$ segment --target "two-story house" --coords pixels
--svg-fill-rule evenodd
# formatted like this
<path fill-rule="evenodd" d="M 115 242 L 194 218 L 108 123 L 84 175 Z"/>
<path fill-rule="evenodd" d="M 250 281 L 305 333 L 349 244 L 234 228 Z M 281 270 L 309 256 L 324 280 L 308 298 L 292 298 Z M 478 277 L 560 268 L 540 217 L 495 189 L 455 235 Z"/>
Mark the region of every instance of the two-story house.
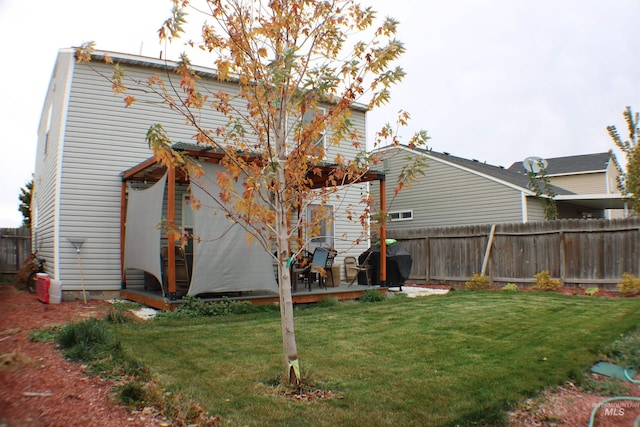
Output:
<path fill-rule="evenodd" d="M 139 100 L 126 108 L 121 95 L 114 94 L 110 79 L 114 68 L 104 62 L 105 52 L 95 52 L 94 61 L 87 63 L 77 62 L 72 48 L 59 51 L 44 104 L 39 130 L 34 182 L 32 224 L 34 248 L 46 259 L 47 273 L 61 282 L 63 292 L 89 292 L 96 297 L 117 295 L 124 286 L 148 286 L 150 281 L 163 281 L 162 247 L 166 242 L 162 224 L 169 215 L 181 229 L 193 229 L 195 236 L 209 236 L 187 245 L 191 286 L 187 285 L 188 293 L 277 291 L 271 255 L 262 248 L 249 244 L 241 227 L 231 227 L 223 214 L 216 215 L 213 208 L 196 213 L 190 207 L 188 201 L 194 187 L 188 176 L 171 177 L 153 157 L 145 137 L 151 124 L 161 123 L 170 138 L 185 150 L 203 150 L 200 156 L 207 173 L 215 175 L 217 166 L 213 154 L 193 144 L 193 130 L 179 113 L 163 106 L 153 94 L 141 91 L 135 95 Z M 357 256 L 370 245 L 360 225 L 346 217 L 355 215 L 344 211 L 347 205 L 357 205 L 369 189 L 366 181 L 341 187 L 324 209 L 329 209 L 332 219 L 322 226 L 323 243 L 338 250 L 337 265 L 346 256 Z M 157 74 L 169 75 L 177 65 L 169 61 L 116 53 L 108 53 L 132 81 L 145 81 Z M 237 83 L 217 80 L 215 70 L 195 67 L 203 92 L 238 92 Z M 351 123 L 360 134 L 365 135 L 366 109 L 355 106 L 351 115 Z M 226 120 L 224 116 L 213 114 L 202 118 L 204 125 L 213 128 Z M 349 156 L 348 148 L 332 145 L 325 148 L 328 157 L 342 150 Z M 208 234 L 217 227 L 225 232 Z"/>

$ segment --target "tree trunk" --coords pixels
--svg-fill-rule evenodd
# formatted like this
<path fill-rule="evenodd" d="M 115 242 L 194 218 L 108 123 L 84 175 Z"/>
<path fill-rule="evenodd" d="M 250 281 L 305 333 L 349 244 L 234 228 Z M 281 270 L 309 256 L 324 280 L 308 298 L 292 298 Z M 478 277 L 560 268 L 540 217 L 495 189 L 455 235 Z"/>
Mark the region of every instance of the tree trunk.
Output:
<path fill-rule="evenodd" d="M 290 258 L 287 219 L 287 205 L 281 201 L 284 200 L 278 195 L 275 202 L 276 212 L 276 245 L 278 253 L 279 296 L 284 357 L 286 372 L 286 376 L 289 382 L 299 384 L 301 380 L 301 376 L 297 352 L 297 347 L 295 338 L 292 295 L 291 290 Z M 278 169 L 278 178 L 282 184 L 285 180 L 284 171 Z M 283 183 L 280 188 L 285 188 Z"/>

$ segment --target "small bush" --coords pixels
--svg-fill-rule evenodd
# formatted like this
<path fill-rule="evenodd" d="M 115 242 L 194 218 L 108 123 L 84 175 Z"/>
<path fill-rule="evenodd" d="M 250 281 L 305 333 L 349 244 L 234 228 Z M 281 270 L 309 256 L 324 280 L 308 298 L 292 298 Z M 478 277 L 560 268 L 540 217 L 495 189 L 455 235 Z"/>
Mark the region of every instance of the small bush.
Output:
<path fill-rule="evenodd" d="M 589 296 L 593 296 L 597 294 L 599 291 L 600 290 L 596 287 L 590 287 L 585 290 L 585 294 Z"/>
<path fill-rule="evenodd" d="M 502 286 L 502 290 L 507 291 L 517 291 L 519 290 L 517 285 L 513 283 L 507 283 L 503 288 Z"/>
<path fill-rule="evenodd" d="M 106 345 L 108 340 L 108 335 L 104 323 L 94 318 L 91 318 L 84 321 L 76 323 L 71 323 L 62 328 L 57 337 L 57 341 L 59 345 L 64 351 L 65 356 L 72 360 L 81 361 L 89 361 L 95 359 L 98 347 Z"/>
<path fill-rule="evenodd" d="M 469 290 L 480 290 L 487 289 L 489 282 L 488 276 L 477 273 L 474 273 L 470 279 L 465 282 L 465 288 Z"/>
<path fill-rule="evenodd" d="M 115 387 L 116 400 L 121 403 L 131 408 L 140 408 L 148 405 L 148 394 L 145 386 L 141 382 L 133 380 L 119 386 Z"/>
<path fill-rule="evenodd" d="M 536 281 L 536 285 L 532 289 L 547 291 L 552 291 L 557 290 L 561 288 L 561 283 L 559 279 L 554 279 L 550 277 L 549 272 L 545 270 L 538 273 L 534 275 Z"/>
<path fill-rule="evenodd" d="M 364 302 L 378 302 L 383 301 L 385 300 L 385 296 L 383 295 L 378 291 L 374 289 L 370 289 L 366 291 L 365 291 L 361 297 L 360 296 L 359 301 Z"/>
<path fill-rule="evenodd" d="M 115 324 L 123 324 L 131 322 L 131 318 L 127 316 L 124 312 L 115 309 L 110 311 L 105 315 L 104 320 L 105 322 Z"/>
<path fill-rule="evenodd" d="M 234 314 L 243 314 L 261 311 L 266 311 L 264 307 L 255 306 L 248 301 L 235 301 L 225 296 L 220 302 L 206 302 L 200 298 L 192 296 L 185 296 L 182 303 L 172 312 L 159 312 L 157 318 L 186 318 L 209 317 L 224 316 Z"/>
<path fill-rule="evenodd" d="M 635 275 L 628 273 L 624 273 L 622 277 L 622 282 L 617 284 L 618 288 L 621 293 L 629 295 L 634 295 L 640 293 L 640 278 L 636 278 Z"/>
<path fill-rule="evenodd" d="M 627 369 L 640 369 L 640 332 L 636 332 L 627 335 L 605 347 L 604 351 L 607 359 L 612 362 Z"/>

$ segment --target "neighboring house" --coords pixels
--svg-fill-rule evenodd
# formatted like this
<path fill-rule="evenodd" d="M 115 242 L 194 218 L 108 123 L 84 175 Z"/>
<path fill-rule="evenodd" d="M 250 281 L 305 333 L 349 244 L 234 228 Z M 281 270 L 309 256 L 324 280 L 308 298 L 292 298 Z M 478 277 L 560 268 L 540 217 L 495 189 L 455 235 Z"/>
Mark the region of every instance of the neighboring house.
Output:
<path fill-rule="evenodd" d="M 424 170 L 424 175 L 418 175 L 418 182 L 412 184 L 411 188 L 405 188 L 394 197 L 390 187 L 387 208 L 389 216 L 387 230 L 414 228 L 521 222 L 540 221 L 545 220 L 543 205 L 530 188 L 528 175 L 475 160 L 470 160 L 430 150 L 413 149 L 403 146 L 390 146 L 378 149 L 378 155 L 383 158 L 384 169 L 388 182 L 394 182 L 409 158 L 413 156 L 424 156 L 427 166 Z M 553 186 L 560 218 L 603 217 L 602 199 L 591 200 L 564 188 Z M 606 198 L 606 207 L 622 203 L 619 197 L 613 201 Z M 378 200 L 377 190 L 372 187 L 373 199 Z"/>
<path fill-rule="evenodd" d="M 64 49 L 59 52 L 46 97 L 39 129 L 34 181 L 32 225 L 34 249 L 47 260 L 46 269 L 48 274 L 61 282 L 63 291 L 88 291 L 94 295 L 110 296 L 119 292 L 124 283 L 139 283 L 144 280 L 141 270 L 130 269 L 121 277 L 121 266 L 129 266 L 123 246 L 125 228 L 131 238 L 131 226 L 124 223 L 127 205 L 140 190 L 151 189 L 152 180 L 130 173 L 127 183 L 123 181 L 124 173 L 151 161 L 152 153 L 145 138 L 151 124 L 162 123 L 172 141 L 186 143 L 192 142 L 194 130 L 186 125 L 183 116 L 161 105 L 149 94 L 136 92 L 137 102 L 126 108 L 121 95 L 114 95 L 109 79 L 113 68 L 102 61 L 106 52 L 95 52 L 96 61 L 78 64 L 72 49 Z M 365 238 L 357 245 L 352 242 L 362 237 L 361 227 L 346 218 L 345 207 L 350 203 L 357 204 L 368 190 L 367 182 L 343 187 L 328 209 L 333 210 L 334 222 L 323 228 L 327 235 L 323 243 L 332 244 L 340 252 L 336 262 L 341 263 L 344 256 L 361 254 L 370 244 Z M 170 73 L 175 64 L 167 61 L 110 52 L 110 57 L 122 67 L 130 79 L 145 81 L 152 75 Z M 263 250 L 263 255 L 232 258 L 241 267 L 233 278 L 237 285 L 251 269 L 269 267 L 261 273 L 267 288 L 277 289 L 269 256 Z M 176 222 L 186 228 L 192 227 L 192 212 L 186 207 L 190 189 L 188 182 L 180 181 L 175 186 Z M 205 89 L 212 92 L 220 91 L 237 92 L 237 86 L 232 82 L 222 82 L 214 78 L 213 69 L 197 68 Z M 160 188 L 162 212 L 157 212 L 157 220 L 146 222 L 145 226 L 160 235 L 160 218 L 165 218 L 167 209 L 167 190 Z M 351 121 L 361 135 L 365 134 L 365 108 L 355 108 L 352 113 Z M 213 112 L 204 125 L 214 127 L 225 122 L 224 117 Z M 220 290 L 226 286 L 211 263 L 208 280 L 217 282 Z M 338 150 L 348 156 L 350 147 L 327 147 L 327 156 L 334 156 Z M 151 254 L 151 261 L 159 269 L 160 255 L 160 251 Z M 160 273 L 152 272 L 158 281 Z"/>
<path fill-rule="evenodd" d="M 618 173 L 608 152 L 599 153 L 551 158 L 544 158 L 547 163 L 546 174 L 552 184 L 580 195 L 599 195 L 602 199 L 606 199 L 608 195 L 613 195 L 617 198 L 620 194 L 617 187 L 617 179 Z M 624 210 L 608 210 L 604 213 L 607 218 L 618 218 L 624 216 Z M 523 167 L 522 162 L 516 162 L 510 166 L 509 170 L 522 174 L 526 174 Z"/>

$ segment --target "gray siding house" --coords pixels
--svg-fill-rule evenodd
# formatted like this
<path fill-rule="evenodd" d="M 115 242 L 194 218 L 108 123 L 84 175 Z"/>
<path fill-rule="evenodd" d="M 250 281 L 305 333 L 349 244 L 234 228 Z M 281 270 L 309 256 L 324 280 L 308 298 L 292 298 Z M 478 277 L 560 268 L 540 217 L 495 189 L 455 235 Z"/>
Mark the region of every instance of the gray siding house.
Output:
<path fill-rule="evenodd" d="M 395 196 L 389 195 L 387 209 L 389 215 L 388 230 L 429 227 L 455 226 L 517 222 L 522 223 L 545 220 L 543 206 L 531 189 L 528 176 L 524 174 L 475 160 L 460 158 L 445 152 L 441 153 L 430 150 L 413 149 L 403 146 L 395 147 L 391 146 L 378 149 L 378 155 L 383 159 L 384 169 L 388 182 L 396 182 L 398 176 L 408 159 L 414 156 L 421 156 L 425 158 L 427 166 L 424 170 L 424 175 L 418 175 L 419 180 L 409 188 L 405 188 Z M 574 192 L 557 186 L 553 186 L 560 218 L 603 217 L 603 210 L 598 204 L 583 200 Z M 372 196 L 378 201 L 377 189 L 372 188 Z"/>
<path fill-rule="evenodd" d="M 44 103 L 39 129 L 34 181 L 32 224 L 34 249 L 47 260 L 46 269 L 48 274 L 61 282 L 63 292 L 87 290 L 95 297 L 115 295 L 122 288 L 121 269 L 123 249 L 121 243 L 121 219 L 125 203 L 123 173 L 151 157 L 152 153 L 145 139 L 147 131 L 152 124 L 162 123 L 170 138 L 175 142 L 191 143 L 194 131 L 186 125 L 183 117 L 159 104 L 151 94 L 136 93 L 137 102 L 126 108 L 121 95 L 114 95 L 109 78 L 113 67 L 98 60 L 88 63 L 77 63 L 73 49 L 61 49 L 58 55 Z M 335 200 L 333 225 L 329 231 L 335 237 L 334 244 L 339 253 L 336 262 L 341 263 L 344 256 L 359 254 L 369 246 L 366 237 L 357 245 L 352 242 L 364 235 L 361 227 L 347 220 L 343 207 L 352 202 L 354 206 L 368 190 L 368 183 L 345 186 Z M 125 70 L 128 79 L 146 81 L 150 76 L 164 73 L 165 77 L 175 65 L 167 61 L 116 53 L 108 53 Z M 215 80 L 213 70 L 198 69 L 203 78 L 201 82 L 210 92 L 223 91 L 234 93 L 238 90 L 234 83 Z M 356 129 L 364 136 L 366 115 L 365 109 L 353 109 L 351 120 Z M 188 187 L 184 185 L 176 189 L 175 204 L 184 208 Z M 206 125 L 212 127 L 224 123 L 224 117 L 213 114 L 203 119 Z M 327 146 L 328 157 L 339 151 L 348 156 L 351 148 Z M 186 209 L 177 209 L 176 222 L 188 221 L 182 214 Z M 133 280 L 141 280 L 142 273 L 133 274 Z M 95 52 L 98 59 L 107 52 Z"/>
<path fill-rule="evenodd" d="M 604 200 L 608 198 L 619 198 L 620 194 L 617 187 L 617 179 L 618 173 L 608 152 L 570 156 L 550 158 L 544 159 L 547 163 L 546 173 L 552 184 L 580 195 L 597 195 Z M 620 218 L 626 216 L 624 209 L 607 209 L 604 214 L 608 218 Z M 525 174 L 521 161 L 510 165 L 509 170 L 521 174 Z"/>

